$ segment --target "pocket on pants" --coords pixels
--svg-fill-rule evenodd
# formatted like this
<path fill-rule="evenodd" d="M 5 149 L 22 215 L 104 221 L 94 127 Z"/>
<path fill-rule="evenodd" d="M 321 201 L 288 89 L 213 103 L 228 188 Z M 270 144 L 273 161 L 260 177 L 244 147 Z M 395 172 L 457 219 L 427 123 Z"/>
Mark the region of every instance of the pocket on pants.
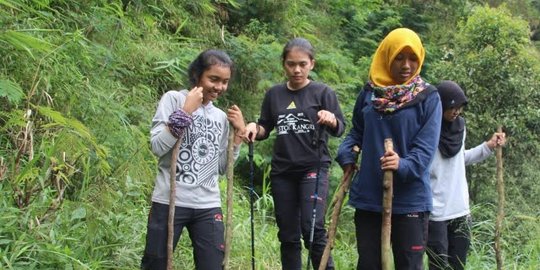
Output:
<path fill-rule="evenodd" d="M 220 209 L 217 209 L 219 210 L 215 212 L 213 216 L 213 226 L 214 234 L 213 238 L 214 246 L 219 250 L 223 252 L 225 248 L 224 237 L 224 232 L 223 215 Z"/>

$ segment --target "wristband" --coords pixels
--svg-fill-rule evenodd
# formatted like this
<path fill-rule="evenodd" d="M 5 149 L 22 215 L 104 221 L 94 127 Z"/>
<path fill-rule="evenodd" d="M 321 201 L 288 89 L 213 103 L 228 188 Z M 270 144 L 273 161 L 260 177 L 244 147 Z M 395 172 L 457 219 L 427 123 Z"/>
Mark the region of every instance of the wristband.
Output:
<path fill-rule="evenodd" d="M 169 117 L 168 127 L 174 137 L 179 138 L 180 138 L 183 133 L 185 128 L 192 124 L 193 120 L 192 116 L 188 114 L 183 110 L 181 109 L 177 109 L 179 110 L 174 111 Z"/>

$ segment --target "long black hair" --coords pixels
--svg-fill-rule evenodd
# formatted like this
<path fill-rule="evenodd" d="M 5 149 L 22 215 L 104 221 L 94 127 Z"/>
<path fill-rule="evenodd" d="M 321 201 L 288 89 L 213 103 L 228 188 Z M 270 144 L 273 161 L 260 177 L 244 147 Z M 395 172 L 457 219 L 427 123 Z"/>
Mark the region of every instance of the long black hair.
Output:
<path fill-rule="evenodd" d="M 217 65 L 229 67 L 232 75 L 233 71 L 233 62 L 227 53 L 221 50 L 212 49 L 208 49 L 199 54 L 188 67 L 188 73 L 189 81 L 192 87 L 198 85 L 200 78 L 204 72 L 214 65 Z"/>
<path fill-rule="evenodd" d="M 283 49 L 281 57 L 282 57 L 282 62 L 284 63 L 286 58 L 290 51 L 291 51 L 295 48 L 297 48 L 307 53 L 311 61 L 315 58 L 315 51 L 313 47 L 310 42 L 306 39 L 302 38 L 293 38 L 287 42 Z"/>

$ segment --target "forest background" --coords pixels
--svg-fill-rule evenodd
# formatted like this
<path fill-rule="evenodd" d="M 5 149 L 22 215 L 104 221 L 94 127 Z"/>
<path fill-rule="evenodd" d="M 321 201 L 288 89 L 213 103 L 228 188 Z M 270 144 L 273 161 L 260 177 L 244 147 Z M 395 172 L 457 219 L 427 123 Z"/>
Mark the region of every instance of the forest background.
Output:
<path fill-rule="evenodd" d="M 468 124 L 467 146 L 472 147 L 487 139 L 499 125 L 504 125 L 509 141 L 504 150 L 504 177 L 506 184 L 506 215 L 502 233 L 505 269 L 540 269 L 540 186 L 537 182 L 540 178 L 540 0 L 481 1 L 469 0 L 424 1 L 342 0 L 259 0 L 166 0 L 160 1 L 116 0 L 0 0 L 0 269 L 137 269 L 144 247 L 147 217 L 156 169 L 156 159 L 149 150 L 149 126 L 158 100 L 165 91 L 186 87 L 186 65 L 205 48 L 225 49 L 236 63 L 236 71 L 228 92 L 216 104 L 223 109 L 235 103 L 242 108 L 247 121 L 255 121 L 264 92 L 271 85 L 285 80 L 280 61 L 281 48 L 289 38 L 300 36 L 309 39 L 317 49 L 316 66 L 311 75 L 314 80 L 325 82 L 335 89 L 349 124 L 356 95 L 366 80 L 371 57 L 381 39 L 394 28 L 407 27 L 419 32 L 428 53 L 421 75 L 433 85 L 444 79 L 454 80 L 463 86 L 470 100 L 464 114 Z M 468 269 L 496 269 L 493 244 L 497 199 L 495 184 L 495 157 L 468 168 L 473 214 L 473 236 Z M 272 142 L 268 141 L 255 143 L 255 174 L 257 197 L 255 205 L 256 259 L 258 269 L 280 269 L 278 243 L 268 176 Z M 248 269 L 250 264 L 250 236 L 247 149 L 244 145 L 235 169 L 234 224 L 231 269 Z M 352 208 L 344 207 L 334 254 L 337 269 L 355 269 L 356 254 Z M 176 252 L 176 269 L 193 269 L 189 237 L 185 231 Z M 334 164 L 331 170 L 332 193 L 340 181 L 342 170 Z M 330 144 L 334 155 L 341 139 L 333 139 Z"/>

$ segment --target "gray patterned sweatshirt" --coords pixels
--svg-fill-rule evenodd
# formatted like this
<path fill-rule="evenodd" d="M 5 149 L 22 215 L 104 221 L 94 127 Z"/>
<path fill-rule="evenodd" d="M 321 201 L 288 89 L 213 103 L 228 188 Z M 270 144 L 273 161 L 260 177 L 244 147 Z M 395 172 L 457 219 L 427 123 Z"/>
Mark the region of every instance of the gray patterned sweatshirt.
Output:
<path fill-rule="evenodd" d="M 221 207 L 220 193 L 218 182 L 219 175 L 225 174 L 227 162 L 227 149 L 229 129 L 229 125 L 226 114 L 210 102 L 200 107 L 192 113 L 193 122 L 185 132 L 176 163 L 177 168 L 176 183 L 176 193 L 175 206 L 197 209 Z M 151 201 L 163 204 L 169 205 L 170 183 L 169 185 L 172 149 L 177 140 L 170 132 L 167 127 L 169 116 L 176 110 L 183 107 L 188 91 L 183 90 L 179 91 L 169 91 L 162 96 L 152 121 L 151 136 L 150 142 L 152 151 L 158 158 L 158 171 Z M 234 151 L 234 159 L 238 157 L 240 146 L 235 146 Z"/>

